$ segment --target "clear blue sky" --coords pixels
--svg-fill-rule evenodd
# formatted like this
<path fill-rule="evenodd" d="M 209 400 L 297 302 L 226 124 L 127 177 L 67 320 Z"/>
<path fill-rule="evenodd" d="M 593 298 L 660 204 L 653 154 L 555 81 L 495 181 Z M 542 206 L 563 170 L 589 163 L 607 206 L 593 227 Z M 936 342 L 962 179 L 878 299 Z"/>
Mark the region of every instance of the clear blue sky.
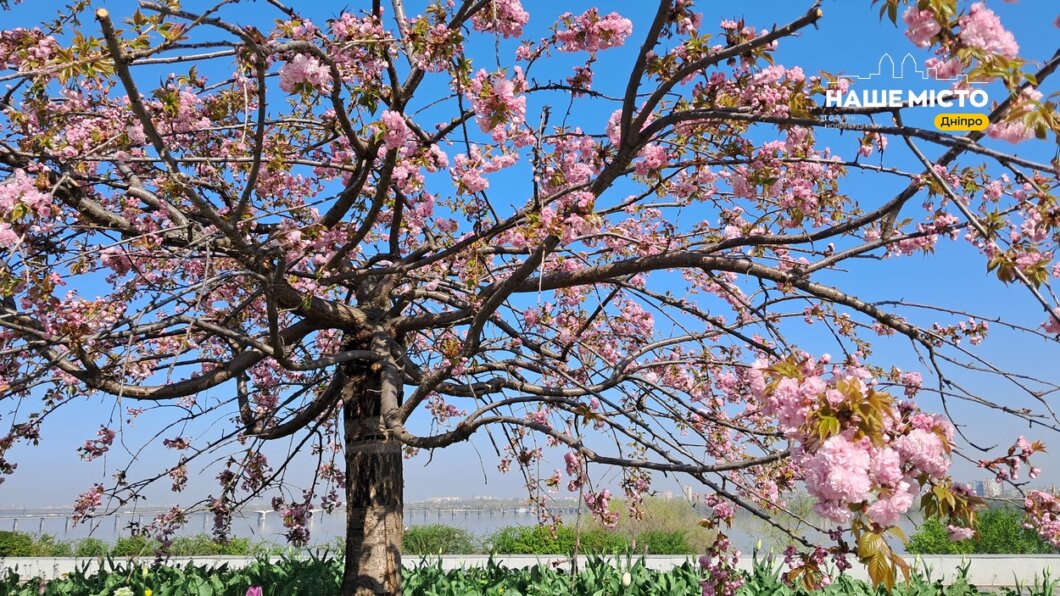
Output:
<path fill-rule="evenodd" d="M 1045 318 L 1021 286 L 1005 287 L 987 275 L 982 258 L 962 243 L 942 242 L 933 256 L 899 259 L 874 266 L 872 276 L 836 276 L 846 288 L 871 299 L 901 299 L 945 305 L 989 315 L 1001 315 L 1033 327 Z M 0 504 L 65 505 L 101 475 L 103 462 L 79 462 L 75 449 L 96 431 L 101 408 L 110 409 L 110 401 L 97 398 L 88 403 L 67 406 L 44 428 L 43 441 L 38 448 L 21 447 L 15 452 L 21 468 L 0 487 Z M 829 0 L 823 4 L 824 16 L 817 31 L 809 29 L 800 37 L 783 40 L 777 53 L 778 63 L 802 66 L 809 74 L 821 69 L 852 74 L 870 73 L 884 51 L 899 59 L 909 50 L 922 62 L 931 55 L 910 45 L 900 28 L 879 20 L 868 0 Z M 406 463 L 407 499 L 418 499 L 432 496 L 489 494 L 519 497 L 521 482 L 518 474 L 499 475 L 489 441 L 481 433 L 469 443 L 435 454 L 429 466 L 424 455 Z M 1060 6 L 1047 0 L 1022 0 L 1016 4 L 987 2 L 1021 43 L 1021 55 L 1040 60 L 1052 55 L 1059 37 L 1053 23 Z M 595 88 L 620 95 L 629 65 L 650 18 L 651 2 L 606 2 L 598 3 L 604 11 L 617 10 L 634 21 L 634 34 L 626 47 L 601 53 Z M 700 2 L 706 30 L 715 30 L 720 19 L 741 17 L 760 28 L 786 22 L 803 13 L 809 1 L 756 1 L 733 3 Z M 998 364 L 1060 380 L 1054 368 L 1057 353 L 1054 346 L 1036 346 L 998 330 L 984 345 L 984 353 Z M 1023 429 L 1013 420 L 1001 418 L 990 412 L 955 404 L 953 411 L 982 442 L 1009 444 Z M 844 182 L 847 193 L 870 205 L 886 201 L 901 187 L 896 182 L 854 173 Z M 563 11 L 581 12 L 592 2 L 523 1 L 531 12 L 530 34 L 543 37 L 547 26 Z M 53 3 L 30 0 L 8 13 L 0 13 L 0 27 L 29 26 L 52 15 Z M 877 346 L 876 363 L 891 361 L 904 369 L 918 368 L 905 343 L 884 339 Z M 857 135 L 820 135 L 840 156 L 853 157 Z M 359 8 L 362 2 L 313 2 L 326 7 L 304 9 L 320 23 L 343 7 Z M 1052 159 L 1054 149 L 1048 143 L 1032 142 L 1019 146 L 1022 155 L 1042 161 Z M 575 112 L 570 117 L 588 130 L 601 130 L 609 113 Z M 157 448 L 141 455 L 142 472 L 171 462 L 173 454 Z M 916 170 L 914 162 L 893 143 L 886 157 L 888 165 Z M 116 17 L 128 15 L 134 3 L 128 0 L 94 2 L 93 7 L 106 6 Z M 267 12 L 262 2 L 241 7 L 240 20 L 260 21 Z M 492 66 L 492 39 L 487 47 L 470 47 L 479 65 Z M 192 478 L 189 497 L 215 487 L 212 473 L 205 479 Z M 1060 469 L 1054 457 L 1046 455 L 1039 462 L 1055 478 Z M 1006 391 L 1001 385 L 970 378 L 986 393 Z M 967 466 L 957 465 L 957 476 L 967 480 L 983 477 Z M 925 125 L 935 115 L 927 109 L 910 123 Z M 501 42 L 501 56 L 512 56 L 512 42 Z M 162 490 L 155 504 L 169 504 L 174 499 Z M 208 3 L 188 0 L 183 4 L 192 11 Z M 1032 432 L 1028 435 L 1051 442 L 1057 438 Z M 415 14 L 420 3 L 410 1 L 409 12 Z M 538 113 L 532 103 L 527 112 L 532 119 Z M 85 26 L 92 30 L 96 23 L 85 18 Z M 1046 92 L 1056 90 L 1055 82 L 1045 86 Z M 813 349 L 809 335 L 805 347 Z"/>

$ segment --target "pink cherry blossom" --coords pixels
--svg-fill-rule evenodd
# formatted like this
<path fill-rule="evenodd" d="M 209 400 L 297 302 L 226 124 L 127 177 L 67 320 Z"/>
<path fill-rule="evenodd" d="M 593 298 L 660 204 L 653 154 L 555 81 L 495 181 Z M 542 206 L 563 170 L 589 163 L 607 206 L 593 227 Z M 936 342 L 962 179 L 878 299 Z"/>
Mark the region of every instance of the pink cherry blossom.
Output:
<path fill-rule="evenodd" d="M 1055 308 L 1050 315 L 1042 325 L 1042 327 L 1047 333 L 1060 334 L 1060 308 Z"/>
<path fill-rule="evenodd" d="M 21 239 L 18 233 L 15 232 L 10 225 L 5 222 L 0 222 L 0 247 L 8 248 L 9 249 L 14 247 L 19 244 Z"/>
<path fill-rule="evenodd" d="M 972 5 L 968 14 L 959 19 L 960 29 L 959 38 L 966 45 L 991 53 L 1000 55 L 1009 58 L 1015 58 L 1019 52 L 1019 47 L 1012 34 L 1004 28 L 996 14 L 985 6 L 984 2 L 977 2 Z"/>
<path fill-rule="evenodd" d="M 907 27 L 906 35 L 915 46 L 925 48 L 931 44 L 931 39 L 941 31 L 941 27 L 935 18 L 934 13 L 930 10 L 920 10 L 914 5 L 908 7 L 903 14 L 902 18 Z"/>
<path fill-rule="evenodd" d="M 512 79 L 506 78 L 501 72 L 489 73 L 481 68 L 471 80 L 467 95 L 477 116 L 476 120 L 481 130 L 490 134 L 495 141 L 500 142 L 508 138 L 511 133 L 518 130 L 525 119 L 526 113 L 526 97 L 522 95 L 525 84 L 522 74 L 521 68 L 517 66 Z"/>
<path fill-rule="evenodd" d="M 872 486 L 869 476 L 870 456 L 866 448 L 842 436 L 836 436 L 827 440 L 816 453 L 806 458 L 803 463 L 806 469 L 807 489 L 824 502 L 849 503 L 858 503 L 866 499 Z M 837 510 L 820 508 L 818 512 L 838 522 L 849 521 L 849 510 L 845 513 Z"/>
<path fill-rule="evenodd" d="M 905 395 L 909 397 L 913 397 L 921 387 L 923 383 L 922 375 L 918 372 L 913 371 L 913 372 L 900 373 L 899 380 L 905 387 Z"/>
<path fill-rule="evenodd" d="M 969 539 L 975 536 L 975 532 L 973 529 L 951 525 L 947 525 L 947 530 L 950 541 L 956 542 Z"/>
<path fill-rule="evenodd" d="M 324 90 L 329 84 L 331 79 L 328 68 L 315 57 L 304 54 L 296 54 L 292 59 L 280 68 L 280 87 L 284 92 L 292 93 L 299 89 L 302 84 L 311 89 Z"/>
<path fill-rule="evenodd" d="M 381 115 L 380 120 L 384 127 L 384 144 L 389 149 L 396 150 L 402 148 L 408 140 L 409 134 L 409 129 L 402 114 L 389 110 L 385 110 Z"/>
<path fill-rule="evenodd" d="M 882 527 L 889 527 L 898 523 L 899 519 L 913 504 L 918 490 L 908 482 L 902 481 L 891 494 L 881 496 L 866 509 L 865 515 L 875 523 Z"/>
<path fill-rule="evenodd" d="M 1051 493 L 1039 490 L 1033 490 L 1028 493 L 1024 503 L 1025 508 L 1028 513 L 1028 519 L 1024 526 L 1034 529 L 1046 540 L 1055 547 L 1060 547 L 1060 499 Z"/>
<path fill-rule="evenodd" d="M 492 0 L 485 9 L 477 11 L 472 19 L 476 31 L 494 31 L 502 34 L 505 38 L 522 36 L 523 29 L 529 21 L 530 15 L 524 9 L 520 0 Z"/>
<path fill-rule="evenodd" d="M 567 27 L 556 32 L 555 36 L 561 51 L 570 52 L 585 51 L 595 55 L 598 51 L 621 46 L 632 33 L 633 25 L 630 20 L 614 12 L 601 17 L 597 9 L 593 8 L 576 17 L 567 12 L 559 18 Z"/>
<path fill-rule="evenodd" d="M 884 486 L 892 486 L 898 484 L 903 477 L 902 462 L 898 452 L 888 447 L 877 450 L 872 459 L 870 469 L 873 481 Z"/>
<path fill-rule="evenodd" d="M 1025 123 L 1024 117 L 1029 110 L 1033 109 L 1034 103 L 1042 99 L 1042 93 L 1033 87 L 1024 89 L 1019 99 L 1015 101 L 1009 112 L 1002 121 L 992 123 L 988 126 L 986 134 L 992 138 L 1003 140 L 1015 144 L 1033 138 L 1035 134 L 1034 130 Z"/>
<path fill-rule="evenodd" d="M 475 3 L 367 4 L 327 15 L 310 2 L 286 10 L 265 2 L 253 19 L 233 6 L 197 22 L 193 5 L 165 20 L 186 25 L 163 55 L 142 54 L 136 20 L 114 39 L 101 12 L 98 25 L 68 22 L 61 37 L 32 26 L 0 31 L 0 77 L 7 82 L 0 138 L 0 390 L 15 403 L 0 436 L 0 481 L 15 471 L 14 455 L 37 443 L 56 408 L 79 402 L 89 414 L 73 447 L 107 478 L 76 500 L 76 521 L 135 498 L 154 481 L 178 493 L 201 493 L 219 539 L 229 534 L 238 503 L 269 497 L 291 542 L 308 542 L 313 512 L 341 506 L 349 479 L 358 490 L 382 487 L 363 467 L 398 475 L 404 459 L 492 432 L 500 472 L 520 471 L 540 521 L 555 521 L 550 496 L 566 486 L 606 525 L 619 520 L 610 506 L 618 494 L 637 516 L 656 479 L 682 470 L 711 469 L 717 492 L 700 500 L 719 537 L 702 555 L 703 593 L 733 595 L 740 586 L 739 555 L 724 534 L 741 505 L 772 513 L 785 508 L 784 496 L 805 487 L 832 543 L 785 554 L 790 566 L 846 568 L 851 528 L 884 534 L 918 506 L 953 490 L 951 525 L 962 533 L 979 501 L 947 475 L 962 441 L 947 418 L 922 411 L 915 398 L 937 399 L 922 373 L 959 376 L 962 362 L 975 366 L 990 324 L 940 293 L 938 303 L 908 297 L 900 259 L 913 254 L 922 269 L 951 264 L 922 256 L 965 240 L 986 263 L 971 264 L 1019 290 L 1048 297 L 1060 275 L 1050 162 L 997 147 L 995 140 L 1027 141 L 1056 118 L 1028 75 L 1039 55 L 1006 76 L 1007 89 L 1026 88 L 987 131 L 989 150 L 875 111 L 824 109 L 826 90 L 860 91 L 852 80 L 798 65 L 783 44 L 795 34 L 814 44 L 816 9 L 767 30 L 734 17 L 711 33 L 691 0 L 674 0 L 654 24 L 585 5 L 557 18 L 525 0 L 486 0 Z M 900 31 L 932 57 L 927 68 L 946 80 L 974 71 L 993 77 L 1019 47 L 983 3 L 952 13 L 936 2 L 904 2 Z M 1043 444 L 1030 435 L 976 463 L 1000 482 L 1038 476 Z M 167 460 L 145 480 L 109 475 L 158 427 L 171 428 L 157 445 Z M 994 312 L 995 327 L 1027 335 L 1035 351 L 1057 346 L 1060 322 L 1040 310 L 1037 331 Z M 1051 541 L 1060 541 L 1056 495 L 1028 493 L 1027 522 Z M 167 542 L 188 513 L 176 507 L 148 522 L 148 532 Z M 901 371 L 899 348 L 910 345 L 933 360 Z M 92 61 L 116 40 L 128 60 Z M 1016 391 L 1042 384 L 999 370 Z M 380 555 L 396 571 L 399 533 Z M 912 162 L 911 142 L 935 165 Z M 313 474 L 288 474 L 308 456 Z M 377 581 L 399 594 L 397 573 Z M 393 502 L 368 504 L 400 517 Z"/>
<path fill-rule="evenodd" d="M 610 489 L 605 489 L 599 492 L 595 492 L 589 491 L 585 493 L 583 499 L 587 507 L 601 522 L 605 527 L 614 528 L 618 521 L 618 514 L 610 510 L 610 500 L 612 495 Z"/>
<path fill-rule="evenodd" d="M 940 477 L 949 469 L 942 440 L 936 433 L 919 428 L 911 431 L 907 434 L 898 438 L 894 444 L 896 449 L 902 457 L 911 462 L 919 471 L 934 477 Z"/>
<path fill-rule="evenodd" d="M 925 61 L 924 65 L 926 70 L 936 78 L 941 79 L 955 79 L 963 72 L 964 66 L 962 62 L 956 58 L 945 60 L 933 57 Z"/>

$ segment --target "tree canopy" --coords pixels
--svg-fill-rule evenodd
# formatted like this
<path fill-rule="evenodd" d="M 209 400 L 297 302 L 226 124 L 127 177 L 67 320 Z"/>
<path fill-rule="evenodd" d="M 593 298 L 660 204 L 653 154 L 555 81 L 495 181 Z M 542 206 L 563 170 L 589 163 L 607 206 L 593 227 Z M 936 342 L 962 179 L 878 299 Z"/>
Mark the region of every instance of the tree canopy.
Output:
<path fill-rule="evenodd" d="M 1006 453 L 983 453 L 945 414 L 921 411 L 917 395 L 969 401 L 1020 418 L 1040 431 L 1060 429 L 1050 403 L 1058 387 L 1047 379 L 997 367 L 975 349 L 993 324 L 1055 349 L 1060 315 L 1051 285 L 1058 275 L 1057 167 L 1020 150 L 1056 138 L 1060 125 L 1043 87 L 1060 56 L 1021 56 L 1018 42 L 984 2 L 876 0 L 883 27 L 900 26 L 937 78 L 993 83 L 986 130 L 950 133 L 908 124 L 919 106 L 826 104 L 827 93 L 857 93 L 864 81 L 777 62 L 777 49 L 789 36 L 811 36 L 828 11 L 817 3 L 785 3 L 777 24 L 724 20 L 689 0 L 660 0 L 643 22 L 603 8 L 554 15 L 510 0 L 329 4 L 325 21 L 279 1 L 142 1 L 125 15 L 74 3 L 52 20 L 0 31 L 0 376 L 3 390 L 0 472 L 12 474 L 11 446 L 41 439 L 52 411 L 90 395 L 114 398 L 80 451 L 85 460 L 102 456 L 145 409 L 165 411 L 170 424 L 159 435 L 175 464 L 145 478 L 122 474 L 90 487 L 75 505 L 80 518 L 133 502 L 154 481 L 183 490 L 190 470 L 213 469 L 219 483 L 213 497 L 161 515 L 151 526 L 165 539 L 198 507 L 213 511 L 220 536 L 241 503 L 268 494 L 295 542 L 306 542 L 311 508 L 346 505 L 362 512 L 351 524 L 347 588 L 395 590 L 392 565 L 400 558 L 401 454 L 448 447 L 483 431 L 496 438 L 500 469 L 521 468 L 544 509 L 548 490 L 571 491 L 608 523 L 611 489 L 592 480 L 595 466 L 618 467 L 621 489 L 634 509 L 659 474 L 684 474 L 710 490 L 711 524 L 722 529 L 740 507 L 768 520 L 797 485 L 808 489 L 833 541 L 825 549 L 799 534 L 790 579 L 818 583 L 823 560 L 855 553 L 878 582 L 892 584 L 906 564 L 891 549 L 898 518 L 915 506 L 944 521 L 957 539 L 973 532 L 979 499 L 948 475 L 951 458 L 966 457 L 1012 483 L 1043 445 L 1020 437 Z M 945 243 L 968 243 L 997 281 L 1026 287 L 1014 309 L 1039 308 L 1041 328 L 959 311 L 950 305 L 904 303 L 897 278 L 893 301 L 866 297 L 855 279 L 874 275 L 886 261 L 918 259 Z M 961 368 L 996 375 L 1033 407 L 1015 407 L 954 379 Z M 1027 501 L 1046 538 L 1060 543 L 1060 504 L 1046 492 L 1033 492 Z M 317 467 L 311 487 L 277 493 L 295 453 L 312 453 Z M 874 341 L 901 336 L 922 368 L 903 370 L 873 355 Z M 723 535 L 704 559 L 716 583 L 703 588 L 726 593 L 733 556 Z M 892 195 L 847 191 L 854 174 L 897 187 Z M 565 468 L 545 477 L 535 470 L 549 449 L 564 453 Z M 268 460 L 259 445 L 288 438 L 290 456 Z M 861 138 L 854 151 L 828 149 L 838 131 Z M 608 51 L 638 47 L 631 63 L 606 63 Z M 365 546 L 376 529 L 389 545 L 386 556 Z M 198 420 L 214 420 L 211 432 L 184 434 Z M 410 426 L 410 416 L 427 411 L 430 428 Z"/>

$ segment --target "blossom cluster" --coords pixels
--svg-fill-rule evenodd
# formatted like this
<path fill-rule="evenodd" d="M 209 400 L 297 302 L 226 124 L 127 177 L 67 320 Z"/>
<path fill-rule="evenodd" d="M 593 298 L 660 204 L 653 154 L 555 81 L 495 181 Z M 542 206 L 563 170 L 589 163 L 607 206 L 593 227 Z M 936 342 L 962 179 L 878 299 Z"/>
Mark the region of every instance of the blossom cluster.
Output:
<path fill-rule="evenodd" d="M 971 6 L 968 14 L 960 18 L 960 40 L 968 46 L 1009 58 L 1014 58 L 1018 55 L 1019 47 L 1012 33 L 1005 29 L 997 15 L 982 2 L 977 2 Z"/>
<path fill-rule="evenodd" d="M 406 123 L 404 117 L 401 113 L 389 110 L 385 110 L 381 115 L 380 120 L 384 131 L 383 136 L 384 146 L 388 149 L 395 150 L 403 148 L 408 140 L 410 132 Z"/>
<path fill-rule="evenodd" d="M 934 13 L 930 10 L 922 10 L 915 6 L 910 6 L 903 14 L 903 22 L 907 25 L 906 35 L 915 46 L 922 48 L 927 48 L 931 43 L 932 38 L 941 31 L 941 26 L 935 19 Z"/>
<path fill-rule="evenodd" d="M 1034 454 L 1044 452 L 1046 446 L 1040 441 L 1033 442 L 1021 435 L 1014 444 L 1009 447 L 1006 454 L 997 458 L 979 461 L 978 466 L 995 474 L 995 480 L 999 483 L 1007 481 L 1011 482 L 1019 479 L 1020 470 L 1024 464 L 1029 467 L 1028 476 L 1032 480 L 1037 478 L 1040 473 L 1040 469 L 1030 464 L 1030 459 Z"/>
<path fill-rule="evenodd" d="M 796 460 L 803 470 L 807 490 L 818 500 L 814 508 L 820 515 L 839 523 L 850 523 L 859 513 L 881 528 L 893 526 L 912 506 L 923 484 L 944 481 L 948 470 L 954 429 L 946 420 L 918 412 L 911 402 L 896 403 L 890 396 L 876 389 L 876 380 L 868 370 L 856 362 L 828 367 L 829 357 L 816 361 L 805 354 L 801 362 L 788 361 L 772 367 L 764 361 L 757 362 L 750 372 L 751 390 L 766 414 L 776 417 L 779 429 L 798 444 Z"/>
<path fill-rule="evenodd" d="M 0 30 L 0 68 L 9 69 L 28 69 L 42 66 L 52 58 L 60 48 L 55 38 L 46 34 L 38 28 L 30 29 L 19 27 L 14 29 Z"/>
<path fill-rule="evenodd" d="M 731 543 L 726 535 L 719 533 L 716 539 L 708 548 L 706 553 L 699 558 L 698 562 L 706 577 L 700 584 L 703 596 L 734 596 L 743 585 L 743 577 L 737 566 L 741 558 L 741 551 L 731 549 Z"/>
<path fill-rule="evenodd" d="M 615 12 L 601 16 L 597 8 L 592 8 L 578 16 L 568 13 L 561 15 L 559 20 L 566 26 L 555 33 L 558 49 L 567 52 L 584 51 L 594 55 L 601 50 L 622 46 L 633 31 L 632 21 Z"/>
<path fill-rule="evenodd" d="M 427 72 L 441 72 L 447 69 L 451 60 L 463 52 L 462 35 L 458 28 L 451 28 L 443 21 L 433 19 L 426 15 L 411 19 L 406 25 L 405 30 L 407 43 L 411 46 L 413 53 L 410 57 L 416 67 Z"/>
<path fill-rule="evenodd" d="M 598 492 L 589 491 L 585 492 L 583 499 L 588 509 L 592 513 L 607 527 L 612 528 L 616 526 L 618 521 L 618 513 L 610 510 L 611 491 L 608 489 L 604 489 Z"/>
<path fill-rule="evenodd" d="M 313 90 L 322 91 L 327 89 L 331 79 L 328 67 L 320 62 L 318 58 L 304 54 L 298 53 L 280 68 L 280 87 L 284 92 L 292 93 L 302 90 Z"/>
<path fill-rule="evenodd" d="M 328 54 L 345 80 L 358 80 L 361 85 L 372 88 L 379 84 L 380 75 L 385 71 L 387 58 L 395 55 L 397 50 L 393 39 L 375 15 L 357 17 L 348 12 L 344 12 L 328 23 L 336 42 L 327 48 Z"/>
<path fill-rule="evenodd" d="M 90 461 L 104 455 L 109 449 L 112 444 L 116 434 L 114 430 L 101 425 L 97 433 L 96 439 L 86 441 L 78 450 L 81 454 L 83 460 Z"/>
<path fill-rule="evenodd" d="M 526 112 L 526 97 L 521 94 L 526 84 L 520 67 L 516 66 L 513 78 L 509 79 L 502 72 L 490 73 L 483 69 L 479 70 L 471 80 L 466 93 L 476 115 L 476 120 L 481 130 L 491 135 L 494 141 L 501 142 L 508 138 L 509 134 L 516 134 L 525 120 Z M 529 140 L 523 135 L 520 145 L 528 144 Z"/>
<path fill-rule="evenodd" d="M 42 192 L 37 186 L 37 181 L 22 169 L 16 169 L 9 177 L 0 184 L 0 247 L 11 248 L 20 243 L 21 237 L 15 226 L 24 225 L 24 220 L 40 220 L 37 225 L 47 227 L 47 221 L 53 213 L 52 200 L 50 194 Z"/>
<path fill-rule="evenodd" d="M 506 38 L 522 36 L 523 29 L 529 21 L 529 13 L 524 9 L 520 0 L 492 0 L 486 8 L 475 13 L 472 19 L 475 30 L 497 32 Z"/>
<path fill-rule="evenodd" d="M 308 543 L 310 538 L 309 522 L 313 514 L 311 503 L 312 495 L 308 492 L 302 502 L 288 504 L 281 497 L 274 497 L 272 504 L 274 510 L 280 512 L 283 524 L 287 531 L 284 536 L 291 543 L 298 546 L 302 546 Z"/>
<path fill-rule="evenodd" d="M 1036 531 L 1046 540 L 1055 547 L 1060 548 L 1060 498 L 1048 492 L 1037 490 L 1028 492 L 1024 502 L 1024 506 L 1027 513 L 1027 520 L 1025 526 Z"/>
<path fill-rule="evenodd" d="M 1035 134 L 1034 127 L 1027 124 L 1027 117 L 1036 108 L 1037 102 L 1042 100 L 1043 94 L 1034 87 L 1026 87 L 1012 104 L 1005 119 L 1001 121 L 992 123 L 988 127 L 986 133 L 992 138 L 1006 141 L 1013 144 L 1034 138 Z"/>

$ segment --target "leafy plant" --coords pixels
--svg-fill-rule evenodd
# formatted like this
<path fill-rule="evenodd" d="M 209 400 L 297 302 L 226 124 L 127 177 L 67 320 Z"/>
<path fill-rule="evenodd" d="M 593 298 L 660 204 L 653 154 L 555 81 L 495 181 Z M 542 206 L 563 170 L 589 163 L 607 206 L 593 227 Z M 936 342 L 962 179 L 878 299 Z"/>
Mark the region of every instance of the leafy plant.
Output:
<path fill-rule="evenodd" d="M 489 541 L 492 545 L 492 552 L 500 554 L 566 554 L 573 553 L 577 544 L 579 553 L 590 554 L 609 554 L 630 552 L 631 542 L 621 535 L 598 528 L 593 528 L 579 532 L 571 526 L 560 525 L 555 527 L 537 526 L 516 526 L 503 528 L 494 534 Z"/>
<path fill-rule="evenodd" d="M 636 551 L 662 555 L 671 555 L 690 554 L 696 551 L 689 543 L 688 532 L 676 530 L 666 531 L 662 529 L 642 532 L 637 538 Z"/>
<path fill-rule="evenodd" d="M 950 541 L 945 525 L 937 519 L 926 520 L 910 538 L 908 549 L 909 553 L 924 554 L 1034 554 L 1057 553 L 1056 549 L 1052 547 L 1034 531 L 1023 527 L 1023 512 L 1010 508 L 998 508 L 985 511 L 979 515 L 977 537 L 957 542 Z"/>
<path fill-rule="evenodd" d="M 8 531 L 0 531 L 0 556 L 6 557 L 33 556 L 33 540 L 29 535 L 21 533 Z"/>
<path fill-rule="evenodd" d="M 108 545 L 100 539 L 92 537 L 88 537 L 80 540 L 75 543 L 73 549 L 74 556 L 81 557 L 99 557 L 104 556 L 108 553 L 109 549 Z"/>
<path fill-rule="evenodd" d="M 144 556 L 153 554 L 161 548 L 161 543 L 155 540 L 139 535 L 133 535 L 119 538 L 111 550 L 111 554 L 119 557 Z"/>
<path fill-rule="evenodd" d="M 87 565 L 51 582 L 24 577 L 9 569 L 0 579 L 0 596 L 61 596 L 110 595 L 122 587 L 139 596 L 149 589 L 157 596 L 207 595 L 212 596 L 244 596 L 250 586 L 263 586 L 265 594 L 311 594 L 315 596 L 337 596 L 340 592 L 341 560 L 326 556 L 282 557 L 274 563 L 262 558 L 239 570 L 225 565 L 211 568 L 200 565 L 169 566 L 126 562 L 106 558 L 98 571 L 89 571 Z M 528 568 L 508 568 L 491 559 L 484 567 L 445 570 L 438 560 L 403 570 L 404 592 L 411 596 L 529 595 L 538 596 L 700 596 L 703 571 L 690 561 L 666 571 L 649 570 L 643 559 L 590 557 L 573 576 L 561 568 L 539 565 Z M 785 584 L 774 561 L 757 559 L 736 596 L 883 596 L 885 592 L 845 575 L 838 576 L 827 588 L 813 592 Z M 967 567 L 948 582 L 914 574 L 909 581 L 896 584 L 892 596 L 986 596 L 967 581 Z M 1004 591 L 1002 596 L 1054 596 L 1056 582 L 1046 573 L 1040 580 Z"/>
<path fill-rule="evenodd" d="M 412 526 L 404 533 L 404 552 L 414 555 L 461 554 L 472 553 L 476 551 L 473 537 L 467 530 L 442 524 L 427 524 L 429 525 Z"/>
<path fill-rule="evenodd" d="M 60 541 L 48 534 L 43 534 L 33 540 L 32 551 L 32 556 L 43 557 L 66 557 L 73 555 L 73 546 L 68 542 Z"/>
<path fill-rule="evenodd" d="M 249 539 L 243 538 L 234 538 L 222 543 L 205 534 L 200 534 L 192 537 L 181 537 L 174 539 L 170 547 L 166 550 L 167 554 L 175 556 L 247 556 L 251 554 L 252 548 Z"/>
<path fill-rule="evenodd" d="M 638 554 L 690 554 L 703 553 L 716 539 L 716 530 L 705 528 L 698 523 L 702 518 L 702 513 L 696 511 L 685 499 L 668 499 L 653 497 L 644 498 L 641 507 L 641 514 L 639 518 L 633 517 L 626 502 L 622 500 L 612 501 L 610 510 L 619 514 L 615 530 L 627 536 L 634 545 L 634 552 Z M 594 519 L 591 527 L 602 528 Z"/>

